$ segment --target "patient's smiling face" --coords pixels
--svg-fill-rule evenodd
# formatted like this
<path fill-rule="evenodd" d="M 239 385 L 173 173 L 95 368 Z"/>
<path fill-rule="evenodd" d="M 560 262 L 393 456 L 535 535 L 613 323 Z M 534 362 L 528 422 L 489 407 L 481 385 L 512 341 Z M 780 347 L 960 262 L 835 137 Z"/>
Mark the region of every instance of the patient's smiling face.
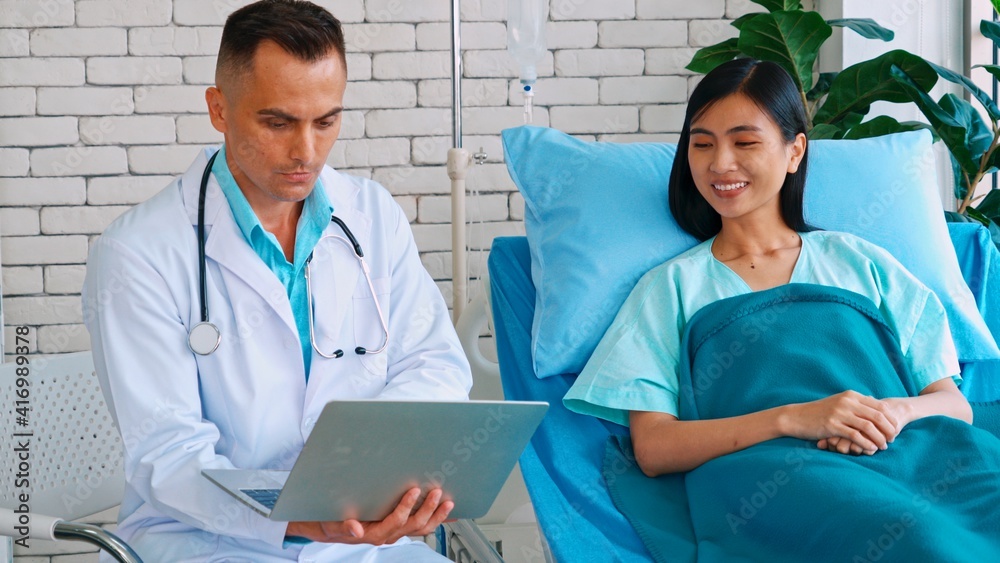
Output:
<path fill-rule="evenodd" d="M 721 216 L 724 222 L 730 219 L 770 219 L 781 216 L 779 194 L 787 174 L 796 171 L 804 153 L 806 144 L 805 136 L 800 134 L 790 143 L 785 141 L 778 126 L 770 116 L 744 95 L 735 93 L 707 107 L 691 124 L 688 159 L 693 179 L 698 191 Z"/>

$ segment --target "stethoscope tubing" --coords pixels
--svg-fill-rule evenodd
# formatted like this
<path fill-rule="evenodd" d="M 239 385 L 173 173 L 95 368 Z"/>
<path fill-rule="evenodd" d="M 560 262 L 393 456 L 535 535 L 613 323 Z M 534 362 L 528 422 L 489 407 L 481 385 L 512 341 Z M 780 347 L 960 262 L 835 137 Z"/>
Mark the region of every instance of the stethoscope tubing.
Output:
<path fill-rule="evenodd" d="M 210 322 L 207 298 L 207 267 L 205 225 L 205 207 L 208 180 L 220 150 L 211 156 L 203 172 L 199 191 L 197 235 L 198 236 L 200 321 L 189 330 L 188 345 L 192 352 L 199 355 L 208 355 L 214 352 L 221 342 L 221 332 L 216 325 Z M 331 214 L 331 221 L 340 227 L 346 238 L 335 235 L 327 235 L 321 238 L 334 238 L 342 241 L 350 246 L 361 268 L 372 297 L 383 333 L 384 341 L 379 349 L 371 350 L 358 345 L 355 349 L 356 355 L 375 354 L 383 352 L 388 345 L 389 337 L 388 327 L 370 276 L 370 270 L 365 260 L 361 245 L 343 220 Z M 312 347 L 321 356 L 328 359 L 339 358 L 344 355 L 340 348 L 329 354 L 322 352 L 316 344 L 312 297 L 311 272 L 312 253 L 306 260 L 305 267 L 309 336 Z"/>
<path fill-rule="evenodd" d="M 198 222 L 197 226 L 199 265 L 199 278 L 201 322 L 209 322 L 209 316 L 207 300 L 207 269 L 205 227 L 205 206 L 207 194 L 207 184 L 216 159 L 220 151 L 211 156 L 204 170 L 200 185 L 198 205 Z"/>
<path fill-rule="evenodd" d="M 205 223 L 204 219 L 208 180 L 216 158 L 220 153 L 216 152 L 209 160 L 204 170 L 200 185 L 197 233 L 198 238 L 200 321 L 190 329 L 188 339 L 188 347 L 195 354 L 206 356 L 212 354 L 218 347 L 221 342 L 221 332 L 216 325 L 210 322 L 207 300 L 207 276 L 205 230 Z"/>

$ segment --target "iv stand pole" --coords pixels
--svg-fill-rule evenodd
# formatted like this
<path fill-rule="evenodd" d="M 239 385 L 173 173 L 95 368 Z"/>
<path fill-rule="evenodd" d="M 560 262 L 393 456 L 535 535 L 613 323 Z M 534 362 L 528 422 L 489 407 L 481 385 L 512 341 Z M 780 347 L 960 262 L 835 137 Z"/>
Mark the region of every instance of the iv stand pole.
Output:
<path fill-rule="evenodd" d="M 460 0 L 452 0 L 452 14 L 451 18 L 452 36 L 452 55 L 453 59 L 452 76 L 453 148 L 448 151 L 447 166 L 448 175 L 451 180 L 452 235 L 453 322 L 457 323 L 467 303 L 467 286 L 466 217 L 466 177 L 472 161 L 469 151 L 462 148 L 461 80 L 462 76 Z"/>

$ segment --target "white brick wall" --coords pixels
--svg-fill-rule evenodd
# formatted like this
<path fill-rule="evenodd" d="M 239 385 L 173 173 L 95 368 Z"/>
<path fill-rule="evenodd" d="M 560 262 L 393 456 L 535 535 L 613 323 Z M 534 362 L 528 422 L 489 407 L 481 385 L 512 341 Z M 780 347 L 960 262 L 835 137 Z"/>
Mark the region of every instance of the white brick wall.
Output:
<path fill-rule="evenodd" d="M 225 17 L 251 0 L 0 0 L 0 234 L 6 342 L 12 342 L 12 326 L 32 326 L 31 349 L 50 354 L 88 348 L 81 320 L 79 298 L 89 241 L 127 208 L 152 196 L 187 166 L 200 147 L 222 141 L 205 116 L 204 90 L 214 79 L 215 58 Z M 350 78 L 341 135 L 329 158 L 331 165 L 385 184 L 412 223 L 424 264 L 447 296 L 451 291 L 449 180 L 444 165 L 451 134 L 450 3 L 442 0 L 318 0 L 345 23 Z M 685 100 L 697 78 L 683 68 L 698 47 L 735 35 L 727 20 L 759 8 L 746 0 L 551 0 L 547 37 L 550 51 L 537 66 L 535 125 L 550 125 L 584 138 L 626 142 L 674 140 L 683 118 Z M 517 66 L 506 51 L 506 0 L 462 0 L 464 63 L 463 94 L 464 145 L 473 152 L 484 146 L 488 162 L 469 173 L 469 248 L 488 249 L 493 236 L 523 233 L 524 203 L 506 172 L 499 135 L 502 129 L 520 124 L 522 99 Z M 93 557 L 49 548 L 17 552 L 21 561 L 78 563 Z M 471 274 L 477 278 L 485 267 L 485 254 L 470 261 Z"/>

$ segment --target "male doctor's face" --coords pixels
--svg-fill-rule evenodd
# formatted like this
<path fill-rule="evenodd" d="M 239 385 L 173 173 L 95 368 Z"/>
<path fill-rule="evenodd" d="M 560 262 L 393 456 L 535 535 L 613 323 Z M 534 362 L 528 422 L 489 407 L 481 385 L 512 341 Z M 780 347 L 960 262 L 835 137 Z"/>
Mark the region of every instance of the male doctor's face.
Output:
<path fill-rule="evenodd" d="M 325 58 L 312 62 L 303 62 L 271 41 L 264 41 L 257 47 L 252 72 L 209 89 L 206 94 L 213 126 L 225 135 L 227 162 L 238 184 L 253 207 L 269 207 L 278 202 L 300 202 L 309 195 L 339 134 L 347 74 L 339 55 L 333 51 Z"/>

